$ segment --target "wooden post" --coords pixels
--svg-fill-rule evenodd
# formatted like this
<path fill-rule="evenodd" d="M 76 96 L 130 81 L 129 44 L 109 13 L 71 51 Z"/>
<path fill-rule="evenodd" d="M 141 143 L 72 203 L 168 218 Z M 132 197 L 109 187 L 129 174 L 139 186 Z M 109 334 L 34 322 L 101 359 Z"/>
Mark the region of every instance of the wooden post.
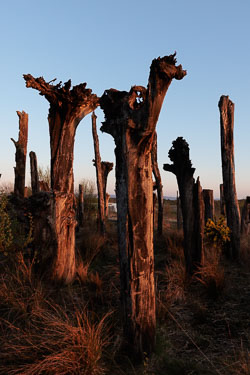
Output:
<path fill-rule="evenodd" d="M 225 204 L 224 193 L 223 188 L 223 184 L 220 184 L 220 211 L 222 216 L 226 216 Z"/>
<path fill-rule="evenodd" d="M 54 250 L 51 274 L 52 280 L 67 284 L 72 282 L 75 276 L 76 267 L 75 262 L 75 225 L 76 227 L 74 200 L 74 188 L 73 169 L 74 147 L 75 133 L 79 123 L 86 115 L 94 110 L 98 104 L 98 99 L 96 95 L 92 94 L 90 89 L 86 89 L 86 83 L 75 86 L 71 89 L 71 80 L 62 85 L 61 82 L 56 85 L 44 81 L 43 77 L 36 78 L 29 74 L 24 76 L 26 83 L 26 87 L 31 87 L 37 90 L 49 101 L 50 105 L 48 118 L 50 135 L 51 161 L 51 187 L 53 192 L 51 208 L 52 222 L 52 229 L 54 233 Z"/>
<path fill-rule="evenodd" d="M 35 152 L 31 151 L 29 154 L 30 158 L 30 164 L 31 182 L 32 194 L 34 194 L 40 191 L 40 187 L 39 183 L 37 165 L 37 158 Z"/>
<path fill-rule="evenodd" d="M 241 233 L 244 237 L 244 235 L 248 235 L 250 231 L 250 196 L 247 196 L 242 210 L 241 221 Z"/>
<path fill-rule="evenodd" d="M 160 236 L 162 234 L 163 222 L 163 189 L 160 172 L 158 167 L 157 152 L 157 134 L 155 130 L 153 141 L 151 154 L 152 164 L 153 175 L 154 175 L 156 185 L 158 202 L 158 216 L 157 231 Z"/>
<path fill-rule="evenodd" d="M 105 234 L 105 209 L 104 192 L 103 181 L 102 170 L 100 153 L 99 148 L 99 141 L 97 133 L 96 124 L 96 119 L 97 117 L 93 111 L 92 116 L 92 132 L 94 143 L 94 150 L 95 154 L 94 165 L 96 168 L 97 189 L 98 191 L 98 222 L 101 234 Z"/>
<path fill-rule="evenodd" d="M 218 104 L 220 112 L 221 147 L 222 166 L 223 182 L 223 186 L 226 209 L 227 224 L 231 231 L 230 236 L 230 254 L 227 254 L 234 258 L 238 258 L 240 249 L 240 214 L 236 191 L 235 180 L 234 150 L 234 139 L 233 135 L 234 131 L 234 103 L 230 100 L 228 96 L 221 96 L 220 100 Z"/>
<path fill-rule="evenodd" d="M 208 219 L 214 220 L 214 203 L 213 194 L 213 190 L 205 189 L 203 191 L 203 198 L 205 206 L 205 224 L 207 223 Z"/>
<path fill-rule="evenodd" d="M 84 196 L 83 185 L 81 184 L 79 184 L 79 193 L 78 210 L 78 218 L 79 226 L 81 227 L 83 226 L 84 210 Z"/>
<path fill-rule="evenodd" d="M 16 152 L 15 156 L 16 166 L 14 169 L 15 173 L 14 194 L 20 198 L 24 198 L 25 194 L 25 182 L 26 160 L 27 149 L 28 133 L 28 114 L 23 111 L 22 112 L 16 111 L 19 118 L 19 134 L 18 141 L 15 141 L 12 137 L 11 139 L 14 144 L 16 148 Z"/>
<path fill-rule="evenodd" d="M 192 275 L 201 263 L 203 254 L 203 234 L 201 229 L 204 225 L 201 221 L 205 219 L 201 215 L 201 210 L 203 210 L 203 216 L 204 214 L 204 208 L 202 208 L 203 200 L 200 195 L 201 191 L 199 180 L 195 183 L 194 180 L 193 175 L 195 171 L 189 158 L 189 147 L 186 141 L 182 137 L 178 137 L 173 143 L 173 145 L 169 152 L 169 157 L 173 164 L 164 164 L 163 169 L 176 175 L 180 196 L 183 220 L 184 242 L 184 251 L 186 266 L 186 270 L 189 275 Z"/>
<path fill-rule="evenodd" d="M 181 79 L 187 74 L 182 69 L 181 65 L 176 67 L 175 54 L 153 60 L 151 67 L 147 89 L 141 86 L 133 86 L 129 92 L 112 89 L 106 90 L 100 99 L 100 105 L 105 114 L 105 121 L 100 129 L 113 136 L 116 146 L 115 152 L 116 158 L 116 185 L 118 240 L 120 264 L 121 296 L 124 334 L 128 349 L 138 358 L 143 358 L 145 353 L 150 354 L 154 348 L 156 322 L 155 309 L 154 261 L 153 246 L 153 199 L 151 151 L 156 124 L 165 95 L 173 78 Z"/>

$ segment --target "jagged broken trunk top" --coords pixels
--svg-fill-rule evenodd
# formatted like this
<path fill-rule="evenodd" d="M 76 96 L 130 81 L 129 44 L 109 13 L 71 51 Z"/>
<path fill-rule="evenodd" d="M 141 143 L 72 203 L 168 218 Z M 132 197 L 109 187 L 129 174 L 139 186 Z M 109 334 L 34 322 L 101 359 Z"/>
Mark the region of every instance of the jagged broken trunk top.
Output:
<path fill-rule="evenodd" d="M 74 146 L 75 134 L 78 124 L 86 115 L 94 110 L 98 104 L 98 99 L 96 95 L 92 94 L 91 90 L 86 88 L 86 83 L 80 84 L 71 88 L 71 81 L 61 84 L 53 85 L 44 81 L 43 77 L 35 78 L 29 74 L 23 76 L 26 82 L 26 86 L 36 89 L 49 101 L 50 105 L 48 118 L 50 135 L 51 161 L 51 187 L 53 191 L 52 218 L 52 224 L 56 240 L 55 256 L 52 273 L 53 279 L 67 283 L 71 282 L 74 276 L 75 258 L 75 210 L 73 205 L 74 199 L 73 161 L 74 155 Z"/>
<path fill-rule="evenodd" d="M 136 356 L 143 356 L 143 352 L 150 353 L 153 349 L 155 338 L 155 301 L 154 278 L 153 233 L 153 200 L 152 177 L 151 150 L 156 125 L 164 98 L 172 79 L 181 79 L 187 74 L 182 69 L 181 65 L 176 66 L 175 54 L 153 60 L 151 67 L 148 85 L 147 89 L 141 86 L 133 86 L 129 92 L 112 89 L 106 91 L 100 99 L 100 105 L 105 114 L 105 120 L 101 130 L 112 135 L 116 145 L 116 190 L 118 217 L 118 235 L 120 262 L 121 294 L 123 312 L 125 337 L 129 346 Z"/>

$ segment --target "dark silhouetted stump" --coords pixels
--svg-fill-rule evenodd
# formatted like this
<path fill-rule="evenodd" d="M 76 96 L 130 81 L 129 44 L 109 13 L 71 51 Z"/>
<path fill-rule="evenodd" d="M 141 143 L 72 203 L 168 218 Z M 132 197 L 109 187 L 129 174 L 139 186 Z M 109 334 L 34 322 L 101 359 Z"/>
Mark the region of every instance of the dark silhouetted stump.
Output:
<path fill-rule="evenodd" d="M 220 184 L 220 212 L 222 216 L 226 216 L 225 203 L 224 195 L 223 184 Z"/>
<path fill-rule="evenodd" d="M 236 191 L 235 180 L 234 150 L 234 103 L 230 100 L 228 96 L 221 96 L 220 100 L 218 104 L 220 112 L 221 147 L 222 166 L 223 182 L 223 187 L 226 210 L 227 224 L 231 231 L 230 236 L 229 257 L 238 258 L 240 249 L 240 214 Z"/>
<path fill-rule="evenodd" d="M 203 196 L 205 207 L 205 224 L 207 223 L 208 219 L 214 220 L 214 203 L 213 194 L 213 190 L 205 189 L 203 189 Z"/>
<path fill-rule="evenodd" d="M 184 242 L 184 251 L 186 267 L 186 270 L 189 275 L 192 275 L 201 263 L 203 254 L 203 233 L 202 229 L 204 226 L 204 204 L 202 196 L 202 190 L 198 179 L 195 184 L 193 176 L 195 170 L 192 166 L 189 156 L 189 147 L 186 141 L 181 136 L 173 142 L 173 145 L 169 152 L 169 157 L 173 164 L 164 164 L 163 169 L 176 175 L 180 196 L 183 220 Z"/>
<path fill-rule="evenodd" d="M 181 204 L 180 197 L 178 195 L 178 190 L 177 192 L 177 229 L 179 230 L 183 229 L 183 220 L 182 215 Z"/>
<path fill-rule="evenodd" d="M 129 92 L 112 89 L 106 90 L 100 100 L 100 105 L 105 114 L 105 120 L 101 130 L 113 136 L 116 146 L 115 152 L 116 158 L 116 187 L 118 238 L 120 265 L 121 295 L 124 335 L 127 346 L 136 358 L 142 358 L 146 353 L 150 354 L 154 348 L 156 322 L 155 309 L 154 261 L 153 246 L 153 201 L 151 153 L 155 128 L 166 92 L 173 79 L 181 79 L 186 75 L 181 66 L 176 66 L 175 54 L 153 60 L 151 67 L 147 89 L 141 86 L 133 86 Z"/>
<path fill-rule="evenodd" d="M 34 194 L 40 191 L 40 187 L 38 175 L 37 162 L 37 158 L 35 152 L 31 151 L 29 154 L 30 158 L 30 164 L 31 182 L 32 194 Z"/>

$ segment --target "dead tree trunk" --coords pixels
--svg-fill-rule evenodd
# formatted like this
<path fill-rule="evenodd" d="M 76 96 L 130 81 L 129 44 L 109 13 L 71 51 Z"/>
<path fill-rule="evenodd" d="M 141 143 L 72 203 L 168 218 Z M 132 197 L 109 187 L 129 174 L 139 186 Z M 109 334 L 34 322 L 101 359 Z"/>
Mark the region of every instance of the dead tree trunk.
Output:
<path fill-rule="evenodd" d="M 213 194 L 213 190 L 205 189 L 203 191 L 203 198 L 205 206 L 205 224 L 207 223 L 208 219 L 214 220 L 214 203 Z"/>
<path fill-rule="evenodd" d="M 180 197 L 178 195 L 178 190 L 177 192 L 177 229 L 180 230 L 183 228 L 183 224 L 182 213 L 181 206 Z"/>
<path fill-rule="evenodd" d="M 223 182 L 223 186 L 226 210 L 227 224 L 231 231 L 230 236 L 230 252 L 229 256 L 236 258 L 238 257 L 240 249 L 240 214 L 236 191 L 235 180 L 234 150 L 234 140 L 233 136 L 234 128 L 234 103 L 230 101 L 228 96 L 221 96 L 220 100 L 218 104 L 220 112 L 221 145 L 222 166 Z"/>
<path fill-rule="evenodd" d="M 55 85 L 48 83 L 41 77 L 36 79 L 29 74 L 24 76 L 27 87 L 31 87 L 39 91 L 49 101 L 50 105 L 48 118 L 50 135 L 51 159 L 51 187 L 53 192 L 52 213 L 52 225 L 55 236 L 54 252 L 54 258 L 52 268 L 52 280 L 67 283 L 71 283 L 75 275 L 75 230 L 76 222 L 75 218 L 74 197 L 73 164 L 73 159 L 75 132 L 79 123 L 86 115 L 94 110 L 98 104 L 98 99 L 96 95 L 92 94 L 90 89 L 86 89 L 86 83 L 75 86 L 71 89 L 71 82 L 70 80 L 63 85 L 59 84 Z"/>
<path fill-rule="evenodd" d="M 244 235 L 248 235 L 250 231 L 250 197 L 248 196 L 247 196 L 242 210 L 241 221 L 241 233 L 244 237 Z"/>
<path fill-rule="evenodd" d="M 223 184 L 220 184 L 220 212 L 222 216 L 226 216 L 225 209 L 225 201 L 224 197 Z"/>
<path fill-rule="evenodd" d="M 19 118 L 19 134 L 18 141 L 16 141 L 12 138 L 11 138 L 16 148 L 16 152 L 15 156 L 16 166 L 14 169 L 15 173 L 14 194 L 20 198 L 24 198 L 25 194 L 25 182 L 26 160 L 27 149 L 28 133 L 28 114 L 23 111 L 22 112 L 16 111 Z"/>
<path fill-rule="evenodd" d="M 116 157 L 116 191 L 118 215 L 118 239 L 120 263 L 121 297 L 124 325 L 124 333 L 127 344 L 137 358 L 142 358 L 145 352 L 151 354 L 155 340 L 155 298 L 154 275 L 153 232 L 153 199 L 151 151 L 156 124 L 165 95 L 173 78 L 181 79 L 186 75 L 181 66 L 175 66 L 176 61 L 174 55 L 153 60 L 151 67 L 147 90 L 141 86 L 133 86 L 129 92 L 112 89 L 106 90 L 100 100 L 100 104 L 105 114 L 105 120 L 101 130 L 112 135 L 116 145 L 115 153 Z"/>
<path fill-rule="evenodd" d="M 37 158 L 35 152 L 31 151 L 29 154 L 30 158 L 30 164 L 31 182 L 32 194 L 34 194 L 40 191 L 40 187 L 38 175 L 37 164 Z"/>
<path fill-rule="evenodd" d="M 78 210 L 78 219 L 79 227 L 81 227 L 83 226 L 84 210 L 84 198 L 83 185 L 81 184 L 79 184 L 79 193 Z"/>
<path fill-rule="evenodd" d="M 160 236 L 162 234 L 163 220 L 163 189 L 160 172 L 158 167 L 157 154 L 157 133 L 155 132 L 153 141 L 151 154 L 152 164 L 153 175 L 154 175 L 156 185 L 158 202 L 158 216 L 157 231 Z"/>
<path fill-rule="evenodd" d="M 203 251 L 203 234 L 201 228 L 204 224 L 204 217 L 201 216 L 201 211 L 203 208 L 203 216 L 204 214 L 204 208 L 200 207 L 204 204 L 201 195 L 201 190 L 198 179 L 195 184 L 193 176 L 195 170 L 192 166 L 189 156 L 189 147 L 186 141 L 181 136 L 173 142 L 173 145 L 169 152 L 169 157 L 173 164 L 164 164 L 163 169 L 176 175 L 180 196 L 182 211 L 184 238 L 184 251 L 186 267 L 186 271 L 191 276 L 201 263 Z"/>
<path fill-rule="evenodd" d="M 98 222 L 101 234 L 105 234 L 105 210 L 104 191 L 103 182 L 102 171 L 101 160 L 99 148 L 99 141 L 97 133 L 96 124 L 96 118 L 97 118 L 94 112 L 92 114 L 92 132 L 94 143 L 94 150 L 95 154 L 94 165 L 96 168 L 97 189 L 98 191 Z"/>

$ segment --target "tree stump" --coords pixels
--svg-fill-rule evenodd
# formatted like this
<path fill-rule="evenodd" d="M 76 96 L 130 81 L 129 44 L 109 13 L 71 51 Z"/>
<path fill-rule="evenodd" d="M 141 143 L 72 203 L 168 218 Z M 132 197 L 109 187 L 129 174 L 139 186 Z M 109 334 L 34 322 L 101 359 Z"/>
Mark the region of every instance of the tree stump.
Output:
<path fill-rule="evenodd" d="M 15 141 L 12 137 L 11 139 L 14 144 L 16 148 L 16 152 L 15 156 L 16 166 L 14 169 L 15 173 L 14 192 L 15 195 L 23 199 L 25 195 L 25 182 L 26 160 L 27 149 L 28 133 L 28 114 L 23 111 L 22 112 L 16 111 L 19 118 L 19 134 L 18 141 Z"/>
<path fill-rule="evenodd" d="M 74 155 L 74 143 L 76 130 L 79 123 L 87 114 L 92 112 L 98 106 L 98 99 L 96 95 L 92 94 L 91 90 L 86 88 L 86 83 L 80 84 L 71 88 L 71 81 L 61 84 L 53 85 L 44 81 L 43 77 L 35 78 L 29 74 L 24 76 L 26 83 L 26 87 L 31 87 L 37 90 L 49 101 L 50 105 L 48 118 L 50 135 L 51 161 L 51 186 L 53 193 L 52 197 L 53 201 L 51 205 L 52 209 L 52 223 L 55 239 L 54 259 L 51 272 L 52 280 L 67 284 L 73 281 L 75 274 L 75 225 L 76 227 L 74 200 L 73 161 Z"/>
<path fill-rule="evenodd" d="M 38 175 L 37 162 L 37 158 L 35 152 L 31 151 L 29 154 L 30 158 L 30 164 L 31 182 L 32 194 L 34 194 L 40 191 L 40 187 Z"/>
<path fill-rule="evenodd" d="M 223 186 L 226 210 L 227 224 L 230 229 L 230 244 L 229 257 L 238 258 L 240 249 L 240 214 L 236 191 L 235 178 L 234 151 L 234 139 L 233 135 L 234 131 L 234 103 L 230 100 L 228 96 L 221 96 L 220 100 L 218 104 L 220 112 L 221 147 Z"/>
<path fill-rule="evenodd" d="M 180 196 L 183 220 L 184 242 L 184 252 L 187 274 L 192 275 L 201 263 L 203 255 L 203 238 L 204 218 L 204 204 L 202 196 L 202 191 L 198 178 L 196 184 L 193 177 L 196 168 L 192 168 L 192 164 L 189 158 L 189 147 L 186 141 L 182 137 L 178 137 L 173 143 L 172 147 L 169 151 L 169 157 L 173 164 L 164 164 L 163 169 L 176 175 Z"/>
<path fill-rule="evenodd" d="M 133 86 L 129 92 L 112 89 L 106 90 L 100 99 L 100 105 L 105 114 L 105 121 L 100 129 L 113 136 L 116 146 L 115 152 L 116 158 L 116 186 L 118 239 L 120 266 L 121 295 L 124 335 L 127 346 L 136 357 L 142 359 L 146 352 L 150 354 L 154 346 L 156 321 L 155 314 L 154 258 L 153 249 L 153 199 L 151 149 L 156 125 L 164 98 L 172 79 L 181 79 L 187 74 L 182 69 L 181 65 L 176 66 L 175 54 L 153 60 L 151 67 L 147 89 L 141 86 Z"/>
<path fill-rule="evenodd" d="M 208 219 L 214 220 L 214 203 L 213 194 L 213 190 L 205 189 L 203 191 L 203 198 L 205 206 L 205 224 L 207 223 Z"/>

